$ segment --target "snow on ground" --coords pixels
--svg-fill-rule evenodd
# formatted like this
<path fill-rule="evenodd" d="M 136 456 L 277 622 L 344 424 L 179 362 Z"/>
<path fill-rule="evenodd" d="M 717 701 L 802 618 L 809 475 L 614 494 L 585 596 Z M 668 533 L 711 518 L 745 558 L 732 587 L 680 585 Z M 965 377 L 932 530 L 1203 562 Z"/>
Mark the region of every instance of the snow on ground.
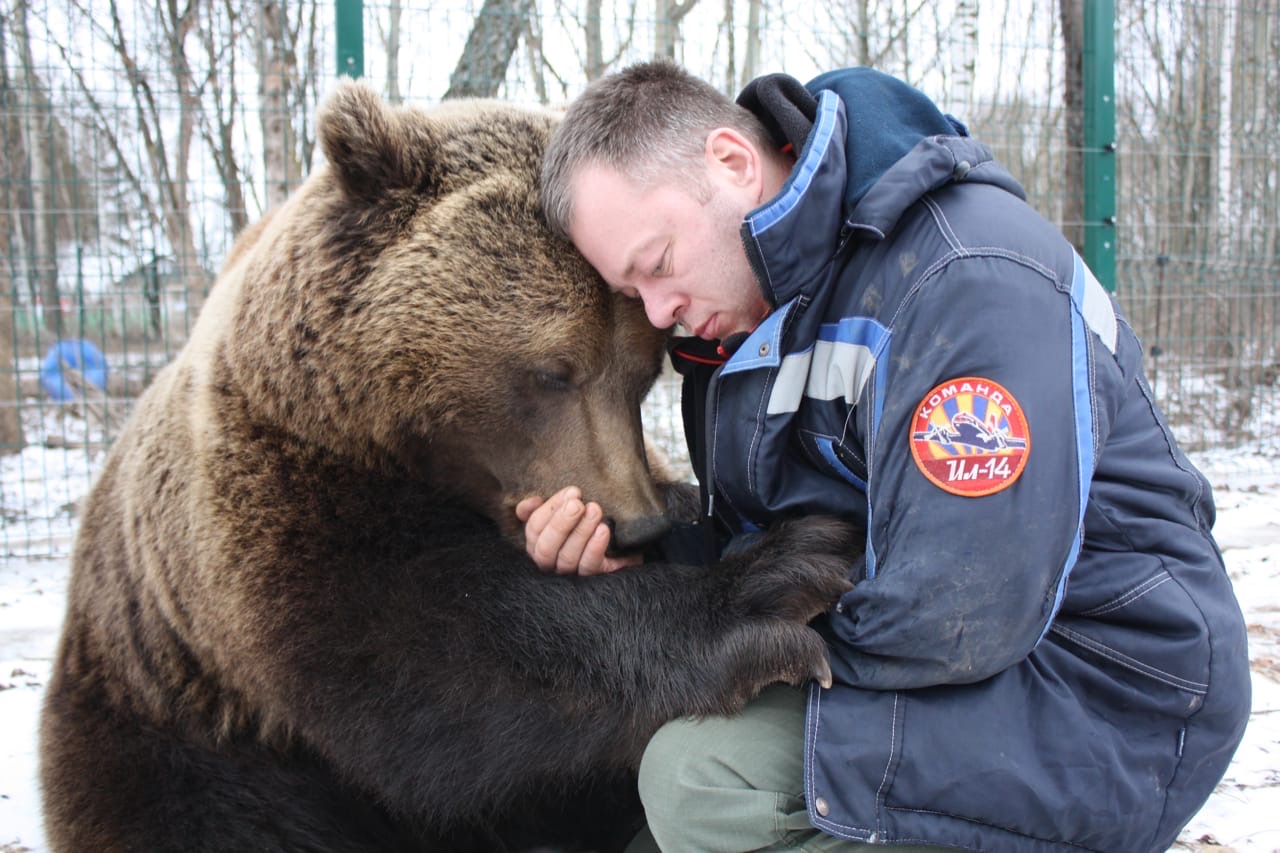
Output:
<path fill-rule="evenodd" d="M 1253 680 L 1252 714 L 1243 741 L 1225 777 L 1202 810 L 1185 829 L 1174 849 L 1261 851 L 1280 851 L 1280 475 L 1265 485 L 1254 483 L 1238 490 L 1217 486 L 1218 519 L 1214 529 L 1248 624 Z"/>
<path fill-rule="evenodd" d="M 65 450 L 36 445 L 0 463 L 0 509 L 4 509 L 0 556 L 0 853 L 47 850 L 41 826 L 36 775 L 38 714 L 64 609 L 70 535 L 75 504 L 88 485 L 85 464 L 68 464 Z M 1251 721 L 1244 740 L 1226 776 L 1202 811 L 1189 825 L 1173 849 L 1180 851 L 1280 851 L 1280 460 L 1272 456 L 1221 453 L 1196 459 L 1215 485 L 1219 514 L 1215 530 L 1249 625 L 1254 691 Z M 36 553 L 60 555 L 52 558 L 33 557 Z M 17 503 L 23 495 L 31 506 Z"/>
<path fill-rule="evenodd" d="M 65 603 L 66 559 L 0 561 L 0 852 L 46 851 L 41 823 L 36 778 L 37 740 L 36 735 L 39 706 L 48 677 Z"/>

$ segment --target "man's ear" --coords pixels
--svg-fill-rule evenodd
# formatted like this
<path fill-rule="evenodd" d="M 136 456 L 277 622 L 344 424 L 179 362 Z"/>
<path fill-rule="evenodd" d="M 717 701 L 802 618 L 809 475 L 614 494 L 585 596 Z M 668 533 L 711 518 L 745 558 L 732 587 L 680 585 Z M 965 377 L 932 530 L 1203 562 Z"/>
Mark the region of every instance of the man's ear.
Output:
<path fill-rule="evenodd" d="M 763 176 L 764 164 L 760 153 L 752 142 L 736 130 L 726 127 L 713 129 L 707 136 L 704 154 L 710 174 L 737 186 L 748 188 L 761 184 Z"/>

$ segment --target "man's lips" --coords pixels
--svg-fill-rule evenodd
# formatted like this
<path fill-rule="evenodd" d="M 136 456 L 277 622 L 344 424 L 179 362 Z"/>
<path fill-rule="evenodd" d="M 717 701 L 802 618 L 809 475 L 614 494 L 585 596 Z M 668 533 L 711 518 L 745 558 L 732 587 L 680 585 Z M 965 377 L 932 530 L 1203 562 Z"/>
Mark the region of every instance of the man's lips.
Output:
<path fill-rule="evenodd" d="M 718 315 L 713 315 L 693 330 L 694 336 L 705 340 L 714 340 L 715 328 L 716 322 Z"/>

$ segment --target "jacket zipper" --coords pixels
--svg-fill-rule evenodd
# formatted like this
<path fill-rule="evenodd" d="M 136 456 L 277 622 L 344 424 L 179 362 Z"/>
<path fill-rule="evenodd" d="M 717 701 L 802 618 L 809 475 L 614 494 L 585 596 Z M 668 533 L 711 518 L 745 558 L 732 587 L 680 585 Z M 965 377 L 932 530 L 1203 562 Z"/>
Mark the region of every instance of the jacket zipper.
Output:
<path fill-rule="evenodd" d="M 705 448 L 704 470 L 705 526 L 703 536 L 703 556 L 705 565 L 711 565 L 719 559 L 719 541 L 715 526 L 715 484 L 713 478 L 715 445 L 716 437 L 712 428 L 715 405 L 714 398 L 724 365 L 720 365 L 711 373 L 704 396 L 703 429 Z"/>

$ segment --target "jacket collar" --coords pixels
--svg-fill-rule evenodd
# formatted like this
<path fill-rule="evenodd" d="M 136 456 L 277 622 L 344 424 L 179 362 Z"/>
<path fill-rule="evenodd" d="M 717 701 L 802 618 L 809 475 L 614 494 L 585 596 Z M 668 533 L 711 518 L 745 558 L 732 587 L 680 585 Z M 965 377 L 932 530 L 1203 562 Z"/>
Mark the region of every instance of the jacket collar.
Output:
<path fill-rule="evenodd" d="M 834 93 L 823 92 L 819 96 L 815 123 L 788 179 L 777 195 L 747 215 L 741 227 L 744 248 L 766 297 L 773 307 L 784 304 L 801 294 L 827 264 L 840 243 L 845 169 L 845 113 L 843 105 Z"/>

